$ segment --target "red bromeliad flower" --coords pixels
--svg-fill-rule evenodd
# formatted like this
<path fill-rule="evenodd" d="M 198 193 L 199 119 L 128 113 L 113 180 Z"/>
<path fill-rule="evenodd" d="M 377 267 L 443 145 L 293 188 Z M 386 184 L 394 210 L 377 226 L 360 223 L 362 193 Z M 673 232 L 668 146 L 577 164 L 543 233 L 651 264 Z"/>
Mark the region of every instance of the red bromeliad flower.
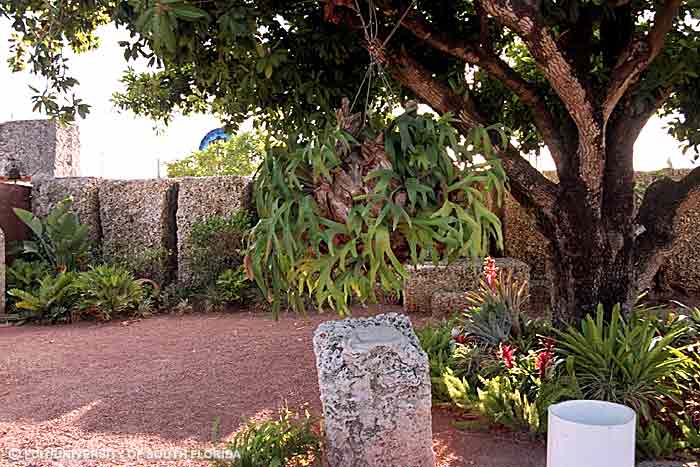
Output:
<path fill-rule="evenodd" d="M 485 258 L 484 271 L 485 280 L 489 287 L 494 288 L 498 273 L 498 268 L 495 261 L 492 257 L 489 256 Z"/>
<path fill-rule="evenodd" d="M 545 351 L 552 352 L 554 351 L 556 345 L 556 341 L 553 338 L 549 337 L 544 337 L 540 339 L 540 343 Z"/>
<path fill-rule="evenodd" d="M 545 350 L 537 354 L 535 365 L 539 373 L 540 378 L 544 378 L 547 370 L 551 364 L 554 358 L 554 353 L 550 350 Z"/>
<path fill-rule="evenodd" d="M 514 360 L 515 348 L 509 345 L 504 345 L 500 344 L 498 355 L 503 361 L 506 367 L 509 369 L 513 368 L 514 364 Z"/>

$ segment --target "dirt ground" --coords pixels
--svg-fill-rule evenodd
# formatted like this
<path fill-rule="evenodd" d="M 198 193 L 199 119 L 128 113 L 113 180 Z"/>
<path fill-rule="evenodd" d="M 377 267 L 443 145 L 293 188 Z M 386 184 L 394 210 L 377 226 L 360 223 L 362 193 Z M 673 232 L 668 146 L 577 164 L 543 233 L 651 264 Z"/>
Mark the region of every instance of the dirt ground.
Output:
<path fill-rule="evenodd" d="M 285 403 L 292 408 L 307 406 L 315 413 L 320 413 L 317 379 L 311 340 L 314 329 L 322 320 L 337 319 L 335 315 L 283 316 L 277 323 L 265 314 L 237 313 L 233 314 L 200 314 L 156 317 L 131 323 L 81 324 L 49 327 L 29 326 L 0 328 L 0 465 L 113 465 L 130 466 L 153 465 L 200 465 L 188 460 L 170 461 L 146 459 L 133 450 L 144 450 L 182 453 L 185 449 L 210 447 L 213 430 L 225 437 L 236 431 L 245 417 L 270 415 Z M 461 431 L 452 426 L 453 417 L 443 409 L 433 408 L 434 445 L 442 466 L 510 467 L 540 467 L 545 465 L 544 445 L 505 432 Z M 101 449 L 107 453 L 102 460 L 85 459 L 72 463 L 43 461 L 34 456 L 52 447 L 72 451 Z"/>

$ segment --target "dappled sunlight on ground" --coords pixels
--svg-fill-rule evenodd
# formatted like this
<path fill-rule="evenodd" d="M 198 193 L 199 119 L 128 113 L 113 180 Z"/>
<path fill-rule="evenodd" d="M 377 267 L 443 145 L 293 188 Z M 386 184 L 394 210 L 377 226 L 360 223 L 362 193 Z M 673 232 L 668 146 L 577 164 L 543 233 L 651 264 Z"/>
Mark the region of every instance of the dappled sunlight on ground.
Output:
<path fill-rule="evenodd" d="M 50 448 L 106 450 L 124 455 L 139 450 L 181 453 L 187 449 L 208 449 L 214 430 L 225 440 L 238 430 L 247 416 L 260 420 L 274 418 L 285 404 L 291 409 L 309 409 L 312 413 L 320 414 L 317 376 L 311 340 L 313 332 L 320 322 L 338 318 L 334 315 L 284 316 L 277 322 L 264 315 L 249 313 L 231 314 L 200 314 L 151 318 L 123 326 L 118 323 L 45 327 L 29 326 L 0 329 L 0 454 L 0 465 L 8 465 L 8 449 L 45 449 Z M 441 409 L 435 409 L 433 419 L 434 445 L 442 466 L 519 467 L 543 467 L 542 445 L 506 434 L 458 431 L 450 422 L 455 417 Z M 176 466 L 209 465 L 189 460 L 171 461 L 136 461 L 123 459 L 116 463 L 105 460 L 74 463 L 69 465 Z M 356 316 L 397 309 L 358 309 Z M 60 464 L 34 461 L 33 466 L 56 466 Z M 416 325 L 425 320 L 413 318 Z"/>

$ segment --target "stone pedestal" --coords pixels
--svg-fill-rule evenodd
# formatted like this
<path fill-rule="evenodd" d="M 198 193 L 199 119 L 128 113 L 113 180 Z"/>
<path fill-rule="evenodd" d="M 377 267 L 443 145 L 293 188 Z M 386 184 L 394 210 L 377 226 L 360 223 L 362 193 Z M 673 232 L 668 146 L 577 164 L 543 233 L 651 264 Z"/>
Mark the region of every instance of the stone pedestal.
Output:
<path fill-rule="evenodd" d="M 364 319 L 351 319 L 327 322 L 320 325 L 313 336 L 326 434 L 328 460 L 331 467 L 433 467 L 435 461 L 432 446 L 431 403 L 431 388 L 428 359 L 421 347 L 407 316 L 392 313 Z"/>

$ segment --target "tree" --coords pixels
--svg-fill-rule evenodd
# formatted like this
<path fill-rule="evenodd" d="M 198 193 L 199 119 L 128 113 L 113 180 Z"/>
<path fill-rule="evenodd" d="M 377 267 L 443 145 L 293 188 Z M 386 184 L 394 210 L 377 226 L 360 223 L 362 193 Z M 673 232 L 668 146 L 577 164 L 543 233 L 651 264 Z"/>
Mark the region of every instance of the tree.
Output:
<path fill-rule="evenodd" d="M 327 122 L 343 96 L 355 96 L 364 81 L 366 87 L 357 101 L 375 115 L 388 112 L 388 103 L 411 96 L 438 112 L 457 115 L 456 128 L 465 135 L 475 127 L 499 121 L 512 129 L 517 143 L 496 145 L 515 199 L 534 214 L 538 229 L 550 240 L 553 281 L 553 312 L 557 319 L 578 318 L 601 302 L 609 309 L 618 302 L 628 309 L 640 290 L 648 287 L 674 238 L 672 223 L 683 200 L 700 188 L 700 167 L 678 182 L 663 180 L 650 186 L 638 211 L 634 207 L 633 143 L 646 123 L 656 112 L 674 116 L 669 131 L 692 148 L 700 146 L 700 79 L 696 72 L 700 64 L 699 8 L 695 0 L 461 0 L 327 0 L 318 2 L 283 0 L 186 1 L 182 0 L 97 0 L 38 2 L 30 0 L 0 1 L 0 12 L 12 20 L 17 37 L 13 44 L 15 69 L 26 63 L 49 80 L 47 90 L 36 97 L 37 104 L 51 113 L 71 117 L 81 112 L 81 102 L 56 103 L 74 86 L 61 55 L 62 44 L 84 49 L 95 45 L 91 34 L 97 25 L 111 21 L 130 30 L 133 39 L 123 43 L 126 57 L 146 57 L 161 68 L 142 75 L 131 73 L 125 77 L 127 91 L 115 97 L 119 105 L 158 119 L 167 119 L 174 109 L 189 112 L 207 109 L 220 113 L 232 127 L 251 115 L 268 128 L 297 142 Z M 558 184 L 548 180 L 527 162 L 522 154 L 547 146 L 557 166 Z M 381 69 L 390 76 L 385 82 L 377 72 Z"/>
<path fill-rule="evenodd" d="M 194 152 L 185 158 L 167 164 L 168 177 L 181 177 L 192 176 L 196 177 L 209 176 L 227 176 L 231 175 L 242 176 L 249 176 L 253 174 L 262 160 L 264 153 L 264 142 L 256 135 L 250 132 L 245 132 L 233 136 L 227 141 L 217 141 L 209 145 L 203 150 Z"/>

